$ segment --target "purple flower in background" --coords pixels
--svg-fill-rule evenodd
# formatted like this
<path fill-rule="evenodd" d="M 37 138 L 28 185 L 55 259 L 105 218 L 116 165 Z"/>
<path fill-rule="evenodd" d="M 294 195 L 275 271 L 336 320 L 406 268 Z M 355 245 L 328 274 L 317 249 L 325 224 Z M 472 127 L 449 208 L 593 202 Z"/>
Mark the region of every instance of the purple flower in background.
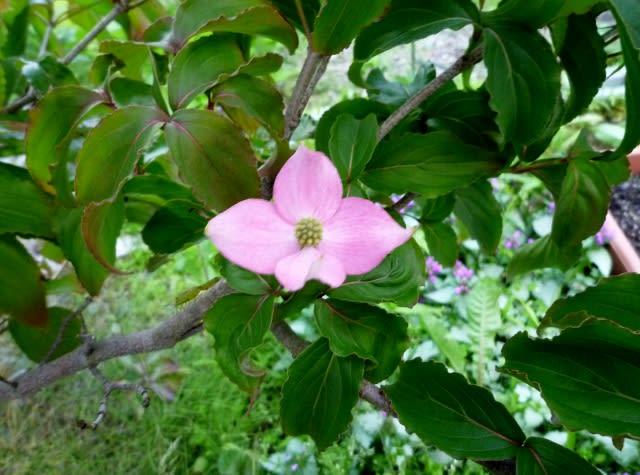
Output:
<path fill-rule="evenodd" d="M 290 467 L 291 469 L 291 471 L 297 471 L 299 467 L 300 466 L 296 463 L 295 463 Z"/>
<path fill-rule="evenodd" d="M 471 288 L 467 285 L 474 275 L 474 272 L 463 264 L 460 260 L 457 260 L 454 266 L 453 275 L 458 281 L 459 285 L 455 289 L 455 293 L 458 295 L 465 294 L 469 292 Z"/>
<path fill-rule="evenodd" d="M 428 279 L 431 283 L 435 283 L 436 279 L 436 274 L 440 273 L 443 269 L 442 265 L 435 260 L 432 256 L 428 256 L 425 261 L 425 263 Z"/>
<path fill-rule="evenodd" d="M 549 211 L 554 212 L 556 208 L 556 205 L 553 201 L 549 203 L 548 206 Z"/>
<path fill-rule="evenodd" d="M 515 230 L 511 236 L 505 239 L 504 246 L 507 249 L 514 249 L 518 247 L 522 244 L 521 239 L 522 241 L 522 232 L 519 230 Z"/>
<path fill-rule="evenodd" d="M 599 231 L 595 234 L 594 238 L 596 242 L 599 246 L 603 246 L 609 242 L 614 238 L 615 234 L 613 229 L 610 224 L 606 219 Z"/>

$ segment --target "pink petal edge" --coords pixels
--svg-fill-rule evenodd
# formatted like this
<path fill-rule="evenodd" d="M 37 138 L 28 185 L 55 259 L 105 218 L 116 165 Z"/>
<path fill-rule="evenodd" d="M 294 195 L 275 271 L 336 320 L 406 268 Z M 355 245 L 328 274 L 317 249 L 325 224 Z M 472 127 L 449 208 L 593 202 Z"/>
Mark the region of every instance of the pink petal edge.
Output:
<path fill-rule="evenodd" d="M 310 150 L 301 145 L 282 168 L 275 180 L 273 193 L 275 206 L 281 217 L 293 225 L 305 217 L 315 217 L 321 222 L 330 218 L 339 209 L 343 190 L 341 179 L 335 166 L 323 153 Z"/>
<path fill-rule="evenodd" d="M 305 284 L 309 280 L 316 279 L 327 284 L 332 287 L 338 287 L 343 283 L 346 277 L 342 264 L 336 259 L 331 256 L 323 256 L 316 248 L 310 247 L 306 247 L 295 254 L 285 257 L 277 264 L 275 272 L 276 277 L 281 284 L 290 291 L 299 291 Z"/>
<path fill-rule="evenodd" d="M 389 253 L 410 239 L 414 230 L 404 228 L 395 222 L 388 213 L 373 202 L 360 198 L 351 197 L 343 200 L 339 209 L 333 217 L 323 225 L 323 239 L 318 248 L 324 255 L 332 256 L 342 263 L 347 275 L 353 275 L 365 273 L 378 266 Z"/>
<path fill-rule="evenodd" d="M 205 234 L 215 245 L 223 256 L 232 262 L 253 272 L 264 274 L 274 274 L 277 263 L 285 257 L 297 253 L 300 247 L 295 237 L 294 226 L 286 222 L 280 217 L 272 203 L 259 199 L 248 199 L 238 203 L 211 219 L 205 228 Z"/>

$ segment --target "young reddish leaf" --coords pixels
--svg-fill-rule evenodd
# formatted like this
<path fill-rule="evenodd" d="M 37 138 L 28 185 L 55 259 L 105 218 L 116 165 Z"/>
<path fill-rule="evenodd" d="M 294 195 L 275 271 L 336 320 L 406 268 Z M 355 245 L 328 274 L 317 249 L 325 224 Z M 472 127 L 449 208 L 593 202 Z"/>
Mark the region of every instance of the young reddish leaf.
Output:
<path fill-rule="evenodd" d="M 207 110 L 182 109 L 175 113 L 165 129 L 166 140 L 172 157 L 179 169 L 183 179 L 192 189 L 195 196 L 213 210 L 221 211 L 241 200 L 259 195 L 259 181 L 257 173 L 255 156 L 248 142 L 239 129 L 231 122 L 215 112 Z"/>
<path fill-rule="evenodd" d="M 25 169 L 0 162 L 0 233 L 15 233 L 27 236 L 34 236 L 46 238 L 54 237 L 51 227 L 51 216 L 53 209 L 51 197 L 38 188 Z"/>
<path fill-rule="evenodd" d="M 288 377 L 282 389 L 281 410 L 281 420 L 284 432 L 289 435 L 309 434 L 314 440 L 319 450 L 329 446 L 346 430 L 352 418 L 351 411 L 358 399 L 359 389 L 363 377 L 364 361 L 354 356 L 343 358 L 331 353 L 327 340 L 322 337 L 305 349 L 294 361 L 289 368 Z"/>
<path fill-rule="evenodd" d="M 52 179 L 51 167 L 60 162 L 65 155 L 70 141 L 77 126 L 86 112 L 97 104 L 105 101 L 105 97 L 95 91 L 75 86 L 65 86 L 53 90 L 42 98 L 38 105 L 29 114 L 29 126 L 26 136 L 26 159 L 28 169 L 37 184 L 47 192 L 55 194 L 56 190 L 51 183 Z"/>
<path fill-rule="evenodd" d="M 215 339 L 216 360 L 227 377 L 255 399 L 261 381 L 265 373 L 263 369 L 255 367 L 250 358 L 250 352 L 262 343 L 265 335 L 271 324 L 274 305 L 274 298 L 267 295 L 257 295 L 231 294 L 218 299 L 204 316 L 204 324 L 206 331 L 213 335 Z"/>
<path fill-rule="evenodd" d="M 312 45 L 314 50 L 323 54 L 335 54 L 346 48 L 365 26 L 370 24 L 383 14 L 391 2 L 390 0 L 353 0 L 349 1 L 339 0 L 326 0 L 315 19 L 312 36 Z"/>
<path fill-rule="evenodd" d="M 78 155 L 78 164 L 76 176 L 76 194 L 81 203 L 99 202 L 110 199 L 117 195 L 123 183 L 133 172 L 140 155 L 147 146 L 157 130 L 169 118 L 157 108 L 142 106 L 130 106 L 116 111 L 102 120 L 88 135 Z"/>
<path fill-rule="evenodd" d="M 114 267 L 116 255 L 116 242 L 121 230 L 125 218 L 124 203 L 120 198 L 114 202 L 92 203 L 86 207 L 83 213 L 81 226 L 83 238 L 89 251 L 98 262 L 105 268 L 111 272 L 119 274 L 125 273 Z"/>
<path fill-rule="evenodd" d="M 449 373 L 446 367 L 440 363 L 432 362 L 425 362 L 415 359 L 402 364 L 398 381 L 384 389 L 390 398 L 401 422 L 410 430 L 416 433 L 425 443 L 433 445 L 457 458 L 470 458 L 476 460 L 501 460 L 514 457 L 525 438 L 524 433 L 504 406 L 496 401 L 491 393 L 485 388 L 468 383 L 462 375 L 457 373 Z"/>
<path fill-rule="evenodd" d="M 170 44 L 174 49 L 179 49 L 185 44 L 187 39 L 196 34 L 207 31 L 220 31 L 265 36 L 281 43 L 287 47 L 291 54 L 296 49 L 298 42 L 295 30 L 280 14 L 276 9 L 267 2 L 260 0 L 235 0 L 231 2 L 212 2 L 208 0 L 186 0 L 181 3 L 176 12 Z"/>
<path fill-rule="evenodd" d="M 94 296 L 98 295 L 106 278 L 110 274 L 108 270 L 97 261 L 89 250 L 82 235 L 81 225 L 83 210 L 82 208 L 76 208 L 72 209 L 60 208 L 54 218 L 54 230 L 61 249 L 65 258 L 69 260 L 73 265 L 76 274 L 80 282 L 90 295 Z"/>
<path fill-rule="evenodd" d="M 40 362 L 48 355 L 55 342 L 58 341 L 56 348 L 51 354 L 49 360 L 55 359 L 73 350 L 82 344 L 80 320 L 76 317 L 66 320 L 73 311 L 65 308 L 57 307 L 48 308 L 49 318 L 47 325 L 42 328 L 34 328 L 12 319 L 9 323 L 9 331 L 14 341 L 27 357 L 35 362 Z"/>
<path fill-rule="evenodd" d="M 3 269 L 10 270 L 10 272 L 0 272 L 0 313 L 8 313 L 17 320 L 26 325 L 37 327 L 42 327 L 46 325 L 48 320 L 48 314 L 46 305 L 44 288 L 40 276 L 38 265 L 24 247 L 11 235 L 0 235 L 0 260 Z"/>

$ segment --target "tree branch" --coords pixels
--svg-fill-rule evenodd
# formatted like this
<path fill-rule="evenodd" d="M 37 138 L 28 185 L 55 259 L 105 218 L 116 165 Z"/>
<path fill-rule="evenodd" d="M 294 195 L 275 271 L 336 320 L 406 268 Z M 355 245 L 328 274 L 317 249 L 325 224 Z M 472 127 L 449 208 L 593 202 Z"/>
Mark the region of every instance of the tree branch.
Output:
<path fill-rule="evenodd" d="M 193 329 L 200 326 L 204 314 L 218 298 L 231 293 L 231 288 L 222 280 L 211 288 L 205 291 L 173 316 L 155 327 L 131 334 L 113 337 L 91 343 L 84 345 L 69 353 L 44 365 L 36 367 L 25 373 L 9 385 L 4 384 L 0 385 L 0 403 L 34 394 L 45 387 L 65 377 L 97 365 L 101 362 L 122 356 L 150 352 L 173 347 L 178 342 L 193 335 Z"/>
<path fill-rule="evenodd" d="M 452 64 L 449 68 L 444 71 L 422 89 L 410 98 L 388 117 L 381 125 L 378 131 L 377 138 L 379 142 L 403 119 L 429 97 L 432 95 L 445 84 L 456 76 L 481 60 L 483 52 L 481 48 L 477 48 L 470 53 L 462 56 Z"/>

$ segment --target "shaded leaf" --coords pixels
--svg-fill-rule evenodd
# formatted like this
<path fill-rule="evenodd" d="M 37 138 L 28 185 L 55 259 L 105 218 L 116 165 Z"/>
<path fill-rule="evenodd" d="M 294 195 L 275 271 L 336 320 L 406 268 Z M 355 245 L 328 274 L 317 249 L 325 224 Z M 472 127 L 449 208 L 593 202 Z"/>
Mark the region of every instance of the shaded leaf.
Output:
<path fill-rule="evenodd" d="M 26 356 L 34 362 L 40 362 L 47 355 L 60 334 L 60 340 L 55 350 L 48 359 L 53 360 L 73 350 L 82 344 L 80 320 L 76 317 L 70 319 L 66 318 L 74 311 L 65 308 L 57 307 L 48 308 L 49 320 L 44 328 L 34 328 L 12 319 L 9 323 L 9 331 L 14 341 Z"/>
<path fill-rule="evenodd" d="M 309 434 L 314 440 L 319 450 L 326 448 L 337 440 L 338 436 L 346 430 L 352 418 L 351 411 L 358 399 L 359 389 L 363 376 L 364 362 L 355 356 L 343 358 L 331 353 L 326 339 L 321 338 L 305 349 L 294 361 L 289 368 L 288 377 L 283 386 L 281 404 L 281 420 L 284 432 L 289 435 Z"/>
<path fill-rule="evenodd" d="M 240 388 L 255 398 L 261 381 L 266 371 L 255 366 L 250 358 L 251 351 L 262 343 L 264 337 L 270 326 L 273 314 L 274 298 L 267 296 L 256 296 L 237 294 L 232 294 L 219 298 L 207 312 L 204 316 L 204 324 L 206 331 L 212 334 L 215 339 L 214 347 L 216 352 L 216 360 L 226 376 Z"/>
<path fill-rule="evenodd" d="M 529 437 L 519 451 L 516 458 L 516 473 L 519 475 L 563 475 L 569 473 L 578 473 L 588 475 L 599 475 L 601 472 L 572 451 L 547 439 L 536 437 Z"/>
<path fill-rule="evenodd" d="M 113 198 L 117 194 L 125 180 L 132 174 L 141 153 L 148 145 L 158 128 L 169 119 L 162 111 L 155 108 L 143 106 L 131 106 L 119 109 L 103 119 L 88 135 L 78 154 L 78 164 L 76 176 L 76 193 L 80 202 L 84 203 L 99 202 Z"/>
<path fill-rule="evenodd" d="M 156 211 L 142 230 L 142 238 L 145 243 L 154 253 L 163 254 L 171 254 L 189 245 L 196 243 L 204 237 L 204 229 L 207 223 L 207 219 L 200 215 L 200 211 L 192 202 L 181 200 L 170 200 Z"/>
<path fill-rule="evenodd" d="M 485 253 L 490 254 L 496 250 L 502 234 L 502 214 L 500 206 L 493 194 L 492 186 L 488 181 L 482 180 L 463 188 L 455 189 L 455 200 L 454 213 L 464 224 L 474 239 L 478 242 Z"/>
<path fill-rule="evenodd" d="M 119 77 L 115 77 L 109 83 L 109 89 L 115 103 L 120 107 L 139 104 L 139 105 L 152 106 L 156 105 L 152 86 L 140 81 Z"/>
<path fill-rule="evenodd" d="M 430 198 L 445 194 L 457 188 L 466 186 L 487 175 L 501 168 L 502 164 L 495 152 L 464 143 L 456 136 L 448 132 L 440 131 L 423 135 L 408 134 L 397 139 L 383 142 L 377 147 L 371 160 L 362 176 L 364 183 L 377 190 L 390 193 L 418 192 Z"/>
<path fill-rule="evenodd" d="M 411 360 L 402 365 L 398 382 L 384 388 L 390 398 L 401 422 L 411 431 L 416 433 L 426 444 L 433 445 L 457 458 L 470 458 L 476 460 L 500 460 L 514 457 L 525 438 L 524 434 L 516 422 L 503 405 L 497 402 L 489 391 L 479 386 L 469 384 L 461 374 L 448 372 L 445 366 L 439 363 Z"/>
<path fill-rule="evenodd" d="M 445 266 L 452 266 L 457 259 L 459 251 L 457 237 L 451 225 L 441 222 L 429 221 L 425 221 L 420 224 L 429 250 L 429 254 L 433 256 L 439 263 Z"/>
<path fill-rule="evenodd" d="M 219 254 L 216 258 L 216 263 L 219 268 L 220 273 L 231 287 L 236 290 L 243 293 L 253 295 L 260 295 L 271 294 L 280 286 L 273 276 L 261 275 L 252 272 L 234 264 Z"/>
<path fill-rule="evenodd" d="M 7 233 L 46 238 L 53 238 L 53 233 L 51 227 L 51 215 L 53 208 L 52 198 L 38 188 L 25 169 L 0 162 L 0 234 Z"/>
<path fill-rule="evenodd" d="M 354 302 L 369 303 L 378 303 L 387 301 L 394 302 L 400 306 L 412 306 L 418 299 L 418 288 L 425 282 L 425 270 L 424 257 L 419 247 L 414 241 L 410 240 L 395 250 L 384 259 L 381 264 L 371 271 L 365 274 L 348 277 L 343 285 L 338 288 L 329 290 L 328 295 L 336 299 Z"/>
<path fill-rule="evenodd" d="M 331 351 L 338 356 L 344 357 L 355 355 L 367 361 L 365 377 L 370 381 L 376 383 L 389 377 L 398 365 L 404 352 L 409 347 L 409 338 L 407 334 L 407 324 L 405 320 L 378 307 L 363 304 L 343 302 L 333 299 L 316 301 L 314 308 L 315 319 L 321 334 L 328 339 Z"/>
<path fill-rule="evenodd" d="M 506 0 L 500 3 L 497 9 L 487 13 L 485 17 L 494 20 L 502 20 L 522 23 L 538 29 L 561 18 L 566 17 L 572 14 L 582 14 L 586 12 L 600 0 L 540 0 L 533 2 L 526 0 Z"/>
<path fill-rule="evenodd" d="M 555 267 L 565 271 L 572 266 L 580 257 L 582 248 L 580 244 L 571 244 L 563 246 L 557 244 L 547 235 L 530 244 L 527 244 L 517 249 L 507 269 L 507 275 L 510 279 L 517 275 L 523 274 L 532 270 L 548 267 Z"/>
<path fill-rule="evenodd" d="M 349 114 L 343 114 L 338 117 L 331 129 L 331 134 L 329 142 L 329 154 L 343 181 L 349 183 L 358 178 L 373 155 L 377 142 L 377 121 L 374 114 L 367 115 L 364 119 L 360 120 Z"/>
<path fill-rule="evenodd" d="M 208 208 L 221 211 L 241 200 L 259 195 L 259 181 L 256 169 L 256 160 L 253 152 L 246 139 L 235 125 L 215 112 L 207 110 L 184 109 L 176 112 L 164 129 L 166 138 L 172 158 L 176 163 L 185 182 L 191 187 L 193 192 Z"/>
<path fill-rule="evenodd" d="M 39 95 L 45 94 L 52 87 L 77 84 L 75 77 L 68 67 L 51 56 L 46 56 L 38 61 L 25 61 L 22 69 L 22 73 L 27 79 L 29 83 Z"/>

